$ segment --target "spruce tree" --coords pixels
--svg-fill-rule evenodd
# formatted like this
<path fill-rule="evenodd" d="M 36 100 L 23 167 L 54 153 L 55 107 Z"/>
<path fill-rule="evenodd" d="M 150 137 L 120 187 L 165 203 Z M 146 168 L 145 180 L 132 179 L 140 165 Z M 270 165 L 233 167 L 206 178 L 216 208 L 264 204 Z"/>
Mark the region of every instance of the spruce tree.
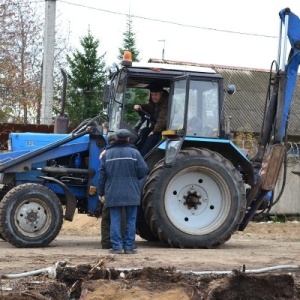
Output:
<path fill-rule="evenodd" d="M 100 56 L 96 55 L 100 42 L 92 36 L 90 30 L 88 30 L 88 34 L 84 37 L 80 39 L 80 43 L 83 49 L 83 51 L 76 50 L 72 55 L 72 57 L 67 56 L 67 60 L 69 64 L 70 70 L 68 77 L 67 103 L 66 104 L 67 112 L 69 116 L 71 125 L 77 125 L 86 119 L 94 117 L 101 112 L 103 108 L 102 97 L 103 88 L 106 81 L 104 54 Z"/>
<path fill-rule="evenodd" d="M 133 108 L 134 104 L 141 104 L 147 102 L 149 98 L 148 93 L 144 90 L 135 88 L 127 89 L 126 98 L 126 111 L 124 119 L 129 125 L 133 126 L 138 120 L 139 116 L 137 112 Z M 119 54 L 118 59 L 121 61 L 123 57 L 123 54 L 125 50 L 132 52 L 132 62 L 140 62 L 139 56 L 139 52 L 136 47 L 135 34 L 133 31 L 132 20 L 129 14 L 127 20 L 126 26 L 127 25 L 126 30 L 123 34 L 123 41 L 122 46 L 119 50 Z"/>
<path fill-rule="evenodd" d="M 133 31 L 133 29 L 131 17 L 129 14 L 127 20 L 126 26 L 127 24 L 127 28 L 126 30 L 123 34 L 123 41 L 122 48 L 119 48 L 119 54 L 118 59 L 121 60 L 122 60 L 123 54 L 126 49 L 132 53 L 132 60 L 137 62 L 140 61 L 139 57 L 139 52 L 136 47 L 135 34 Z"/>

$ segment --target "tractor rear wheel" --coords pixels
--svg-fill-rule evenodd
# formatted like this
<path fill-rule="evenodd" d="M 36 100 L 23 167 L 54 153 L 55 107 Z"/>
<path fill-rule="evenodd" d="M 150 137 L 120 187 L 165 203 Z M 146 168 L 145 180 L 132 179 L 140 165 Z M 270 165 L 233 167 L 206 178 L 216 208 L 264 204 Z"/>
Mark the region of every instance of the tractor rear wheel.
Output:
<path fill-rule="evenodd" d="M 163 242 L 168 243 L 171 247 L 190 248 L 209 248 L 216 247 L 226 242 L 238 228 L 244 216 L 246 207 L 246 197 L 245 188 L 240 174 L 230 162 L 218 153 L 206 149 L 188 148 L 179 153 L 175 162 L 171 168 L 165 168 L 163 160 L 158 163 L 150 173 L 143 191 L 143 208 L 145 212 L 145 217 L 148 222 L 153 233 Z"/>
<path fill-rule="evenodd" d="M 17 247 L 23 248 L 32 247 L 42 247 L 46 246 L 52 242 L 58 234 L 62 226 L 63 220 L 63 211 L 61 203 L 55 193 L 43 185 L 31 183 L 27 183 L 25 184 L 19 185 L 10 190 L 3 198 L 0 203 L 0 233 L 6 241 Z"/>

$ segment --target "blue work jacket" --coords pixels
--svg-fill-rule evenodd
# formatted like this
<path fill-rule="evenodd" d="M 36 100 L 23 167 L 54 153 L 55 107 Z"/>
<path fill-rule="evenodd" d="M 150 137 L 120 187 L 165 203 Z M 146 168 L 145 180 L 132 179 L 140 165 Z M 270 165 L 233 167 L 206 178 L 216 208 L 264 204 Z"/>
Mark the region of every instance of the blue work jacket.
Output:
<path fill-rule="evenodd" d="M 138 150 L 130 144 L 126 142 L 125 144 L 114 145 L 114 146 L 107 149 L 105 154 L 102 159 L 102 162 L 99 173 L 99 189 L 98 191 L 100 196 L 105 196 L 105 202 L 107 207 L 140 205 L 141 189 L 139 181 L 146 176 L 149 170 L 147 165 Z"/>

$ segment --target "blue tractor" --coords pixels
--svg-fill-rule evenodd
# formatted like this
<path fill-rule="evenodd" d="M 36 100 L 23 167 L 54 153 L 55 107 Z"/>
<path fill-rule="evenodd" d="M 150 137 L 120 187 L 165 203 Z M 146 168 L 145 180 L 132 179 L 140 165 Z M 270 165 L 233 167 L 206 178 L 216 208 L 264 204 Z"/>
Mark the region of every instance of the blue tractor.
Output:
<path fill-rule="evenodd" d="M 0 228 L 1 237 L 16 247 L 42 247 L 47 245 L 58 235 L 64 219 L 72 222 L 76 209 L 81 213 L 93 215 L 99 202 L 96 188 L 98 183 L 99 155 L 104 150 L 106 143 L 101 124 L 106 123 L 107 117 L 102 114 L 92 119 L 86 120 L 69 134 L 16 133 L 10 133 L 8 143 L 9 151 L 0 154 L 1 199 L 0 204 Z"/>
<path fill-rule="evenodd" d="M 140 209 L 137 222 L 137 233 L 146 240 L 159 240 L 172 247 L 185 248 L 211 248 L 224 244 L 238 230 L 243 230 L 274 189 L 286 152 L 285 142 L 287 121 L 299 64 L 300 34 L 300 21 L 288 8 L 279 13 L 281 25 L 279 41 L 284 41 L 279 47 L 275 78 L 268 103 L 262 131 L 259 138 L 259 152 L 252 160 L 230 140 L 230 130 L 224 111 L 224 93 L 234 93 L 233 85 L 224 89 L 223 78 L 212 69 L 192 66 L 161 63 L 135 63 L 130 60 L 130 53 L 126 52 L 120 66 L 115 65 L 111 68 L 103 100 L 107 107 L 106 113 L 85 121 L 70 134 L 49 134 L 19 133 L 10 134 L 10 150 L 0 155 L 0 181 L 1 185 L 0 218 L 0 233 L 2 238 L 16 247 L 40 247 L 48 245 L 58 234 L 64 220 L 72 221 L 75 212 L 93 215 L 99 202 L 97 193 L 98 171 L 100 166 L 99 155 L 105 148 L 108 134 L 124 127 L 131 132 L 130 142 L 138 146 L 141 137 L 140 132 L 154 121 L 143 111 L 138 122 L 133 107 L 139 100 L 139 104 L 149 101 L 148 85 L 157 80 L 164 86 L 164 90 L 169 93 L 167 129 L 162 132 L 162 139 L 144 157 L 150 171 L 143 185 Z M 291 50 L 286 64 L 285 60 L 287 37 L 290 41 Z"/>

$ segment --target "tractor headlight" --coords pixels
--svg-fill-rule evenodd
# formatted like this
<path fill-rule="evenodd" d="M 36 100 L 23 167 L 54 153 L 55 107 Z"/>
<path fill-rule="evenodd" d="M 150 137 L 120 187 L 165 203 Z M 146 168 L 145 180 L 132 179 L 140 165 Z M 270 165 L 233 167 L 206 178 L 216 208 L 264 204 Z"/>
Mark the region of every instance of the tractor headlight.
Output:
<path fill-rule="evenodd" d="M 177 155 L 179 152 L 180 151 L 183 140 L 181 137 L 180 139 L 172 140 L 168 140 L 166 141 L 167 143 L 165 156 L 165 160 L 164 162 L 165 166 L 170 167 L 171 167 L 177 156 Z"/>

